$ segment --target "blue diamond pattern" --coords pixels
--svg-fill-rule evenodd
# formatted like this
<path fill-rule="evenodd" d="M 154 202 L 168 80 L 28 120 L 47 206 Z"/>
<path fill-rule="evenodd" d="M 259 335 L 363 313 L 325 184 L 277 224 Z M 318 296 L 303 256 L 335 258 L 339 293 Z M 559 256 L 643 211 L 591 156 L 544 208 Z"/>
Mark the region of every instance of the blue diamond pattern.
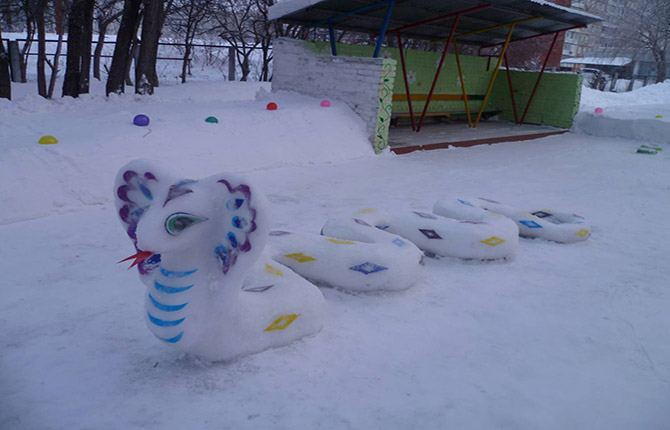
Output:
<path fill-rule="evenodd" d="M 475 206 L 471 203 L 470 202 L 459 199 L 458 200 L 459 202 L 464 205 L 473 207 Z"/>
<path fill-rule="evenodd" d="M 518 222 L 529 228 L 543 228 L 543 227 L 534 221 L 520 221 Z"/>
<path fill-rule="evenodd" d="M 401 247 L 405 246 L 406 242 L 398 238 L 397 238 L 392 241 L 392 243 L 393 243 L 399 247 Z"/>
<path fill-rule="evenodd" d="M 365 262 L 365 263 L 355 266 L 350 267 L 350 270 L 358 271 L 365 274 L 365 275 L 389 269 L 386 267 L 382 266 L 369 262 Z"/>
<path fill-rule="evenodd" d="M 539 211 L 532 213 L 535 217 L 536 216 L 540 218 L 544 218 L 546 217 L 553 216 L 551 215 L 553 214 L 542 211 Z"/>

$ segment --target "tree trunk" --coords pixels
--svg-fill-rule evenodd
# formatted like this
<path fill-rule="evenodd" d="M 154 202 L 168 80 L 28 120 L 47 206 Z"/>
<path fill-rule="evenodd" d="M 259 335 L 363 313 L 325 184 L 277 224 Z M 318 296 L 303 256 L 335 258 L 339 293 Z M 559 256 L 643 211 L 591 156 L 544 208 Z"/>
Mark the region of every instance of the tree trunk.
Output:
<path fill-rule="evenodd" d="M 106 94 L 114 93 L 119 94 L 124 93 L 124 80 L 128 63 L 130 59 L 129 56 L 130 45 L 133 40 L 142 0 L 126 0 L 125 2 L 122 20 L 117 36 L 116 44 L 106 86 Z"/>
<path fill-rule="evenodd" d="M 79 94 L 88 94 L 89 92 L 91 61 L 92 40 L 93 22 L 93 11 L 94 13 L 95 0 L 84 0 L 83 13 L 83 21 L 80 52 L 81 62 L 79 89 Z"/>
<path fill-rule="evenodd" d="M 116 19 L 121 16 L 122 12 L 120 12 L 106 19 L 98 19 L 98 38 L 96 46 L 94 53 L 94 57 L 93 70 L 94 78 L 100 80 L 100 61 L 104 45 L 107 28 Z"/>
<path fill-rule="evenodd" d="M 133 41 L 130 53 L 130 57 L 126 67 L 125 74 L 125 85 L 130 86 L 134 86 L 133 81 L 130 76 L 130 71 L 132 67 L 133 61 L 136 65 L 138 60 L 139 55 L 139 51 L 140 41 L 136 37 Z"/>
<path fill-rule="evenodd" d="M 186 83 L 186 77 L 188 70 L 189 60 L 191 49 L 191 47 L 187 40 L 185 45 L 185 49 L 184 53 L 182 66 L 181 83 Z"/>
<path fill-rule="evenodd" d="M 142 28 L 140 50 L 138 59 L 135 70 L 135 91 L 137 94 L 150 95 L 154 94 L 154 88 L 158 83 L 156 68 L 156 60 L 161 29 L 163 10 L 163 0 L 144 0 L 145 10 Z"/>
<path fill-rule="evenodd" d="M 101 80 L 100 75 L 100 60 L 102 53 L 103 48 L 106 34 L 107 25 L 103 25 L 100 21 L 98 27 L 99 31 L 98 38 L 94 52 L 93 73 L 95 79 Z"/>
<path fill-rule="evenodd" d="M 45 0 L 39 0 L 36 4 L 35 8 L 36 8 L 35 12 L 37 25 L 38 39 L 38 49 L 37 72 L 38 94 L 44 98 L 48 98 L 45 70 L 46 62 L 46 35 L 44 11 L 45 5 Z"/>
<path fill-rule="evenodd" d="M 4 49 L 4 45 L 2 39 L 1 28 L 0 30 L 0 98 L 5 98 L 11 100 L 11 82 L 9 66 L 9 57 L 8 52 Z"/>
<path fill-rule="evenodd" d="M 61 32 L 58 39 L 56 51 L 54 55 L 54 59 L 51 65 L 52 71 L 49 85 L 48 90 L 48 98 L 52 98 L 54 91 L 57 78 L 59 70 L 59 58 L 61 53 L 63 41 L 63 33 Z"/>
<path fill-rule="evenodd" d="M 64 79 L 62 96 L 78 97 L 81 77 L 81 53 L 84 15 L 84 0 L 75 0 L 71 7 L 68 28 L 68 33 L 66 69 Z"/>
<path fill-rule="evenodd" d="M 656 83 L 662 83 L 665 81 L 667 74 L 666 75 L 667 67 L 667 63 L 666 58 L 665 51 L 660 51 L 657 57 L 656 64 L 657 72 Z"/>

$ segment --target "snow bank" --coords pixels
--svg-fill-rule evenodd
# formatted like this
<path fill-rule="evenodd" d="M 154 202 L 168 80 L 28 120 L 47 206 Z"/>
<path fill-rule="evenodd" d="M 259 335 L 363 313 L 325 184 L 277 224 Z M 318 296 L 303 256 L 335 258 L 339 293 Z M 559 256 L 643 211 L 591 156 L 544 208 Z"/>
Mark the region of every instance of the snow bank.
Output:
<path fill-rule="evenodd" d="M 224 82 L 191 82 L 183 86 L 158 87 L 154 96 L 145 97 L 128 94 L 120 96 L 84 95 L 77 100 L 69 97 L 48 101 L 34 94 L 34 84 L 14 84 L 14 101 L 0 100 L 0 181 L 8 186 L 0 187 L 0 200 L 5 204 L 0 216 L 0 225 L 110 201 L 110 193 L 116 168 L 135 158 L 147 158 L 157 161 L 187 177 L 199 177 L 223 171 L 253 170 L 289 164 L 322 163 L 375 156 L 362 120 L 345 105 L 334 101 L 331 107 L 321 108 L 318 99 L 287 93 L 269 94 L 268 84 Z M 131 123 L 136 114 L 147 114 L 151 121 L 148 127 L 137 127 Z M 54 135 L 60 142 L 55 145 L 38 145 L 37 140 L 44 135 Z M 280 106 L 275 112 L 265 108 L 270 99 Z M 218 117 L 218 125 L 204 122 L 208 116 Z M 105 93 L 101 88 L 92 88 L 92 94 Z"/>
<path fill-rule="evenodd" d="M 576 132 L 603 137 L 618 137 L 645 142 L 666 143 L 670 142 L 670 80 L 664 83 L 647 86 L 630 92 L 622 93 L 603 92 L 583 87 L 580 110 L 575 119 L 572 130 Z M 603 112 L 599 114 L 594 113 L 597 107 L 603 108 Z"/>

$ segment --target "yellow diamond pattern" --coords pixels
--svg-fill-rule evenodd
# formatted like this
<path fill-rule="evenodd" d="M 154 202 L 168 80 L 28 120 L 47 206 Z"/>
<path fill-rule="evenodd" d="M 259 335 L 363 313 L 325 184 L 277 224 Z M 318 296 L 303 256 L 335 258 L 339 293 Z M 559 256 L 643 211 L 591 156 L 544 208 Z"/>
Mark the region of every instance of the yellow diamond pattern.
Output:
<path fill-rule="evenodd" d="M 266 272 L 270 274 L 276 275 L 282 277 L 284 276 L 282 272 L 278 269 L 266 263 L 265 266 Z"/>
<path fill-rule="evenodd" d="M 292 254 L 288 254 L 284 255 L 284 257 L 295 260 L 300 263 L 303 263 L 312 261 L 316 261 L 316 259 L 308 255 L 304 255 L 303 253 L 294 253 Z"/>
<path fill-rule="evenodd" d="M 270 325 L 263 331 L 266 332 L 277 330 L 284 330 L 298 318 L 302 314 L 291 314 L 287 315 L 283 315 L 278 318 Z"/>
<path fill-rule="evenodd" d="M 574 234 L 581 237 L 585 237 L 589 235 L 590 231 L 586 229 L 582 229 L 578 231 Z"/>
<path fill-rule="evenodd" d="M 505 240 L 501 238 L 494 236 L 491 237 L 485 240 L 481 241 L 481 243 L 494 247 L 505 242 Z"/>
<path fill-rule="evenodd" d="M 327 241 L 337 244 L 356 244 L 356 242 L 339 239 L 331 238 L 326 238 Z"/>
<path fill-rule="evenodd" d="M 376 212 L 376 209 L 374 208 L 366 208 L 368 209 L 364 209 L 359 212 L 361 214 L 368 214 Z"/>

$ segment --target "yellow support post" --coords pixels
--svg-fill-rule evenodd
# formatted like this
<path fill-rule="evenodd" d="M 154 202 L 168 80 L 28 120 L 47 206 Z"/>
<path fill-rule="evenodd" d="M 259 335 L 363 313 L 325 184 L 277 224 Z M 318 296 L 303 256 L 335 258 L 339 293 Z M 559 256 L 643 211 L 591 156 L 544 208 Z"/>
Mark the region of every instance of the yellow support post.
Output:
<path fill-rule="evenodd" d="M 512 23 L 506 39 L 499 57 L 492 77 L 485 95 L 480 107 L 473 129 L 477 127 L 483 113 L 492 89 L 504 56 L 507 48 L 511 39 L 515 24 Z"/>
<path fill-rule="evenodd" d="M 464 80 L 461 65 L 457 42 L 454 39 L 454 49 L 457 66 L 459 77 L 461 84 L 462 91 L 465 108 L 466 113 L 469 127 L 472 127 L 472 123 L 470 110 L 469 106 L 468 99 L 469 98 L 467 94 Z"/>

